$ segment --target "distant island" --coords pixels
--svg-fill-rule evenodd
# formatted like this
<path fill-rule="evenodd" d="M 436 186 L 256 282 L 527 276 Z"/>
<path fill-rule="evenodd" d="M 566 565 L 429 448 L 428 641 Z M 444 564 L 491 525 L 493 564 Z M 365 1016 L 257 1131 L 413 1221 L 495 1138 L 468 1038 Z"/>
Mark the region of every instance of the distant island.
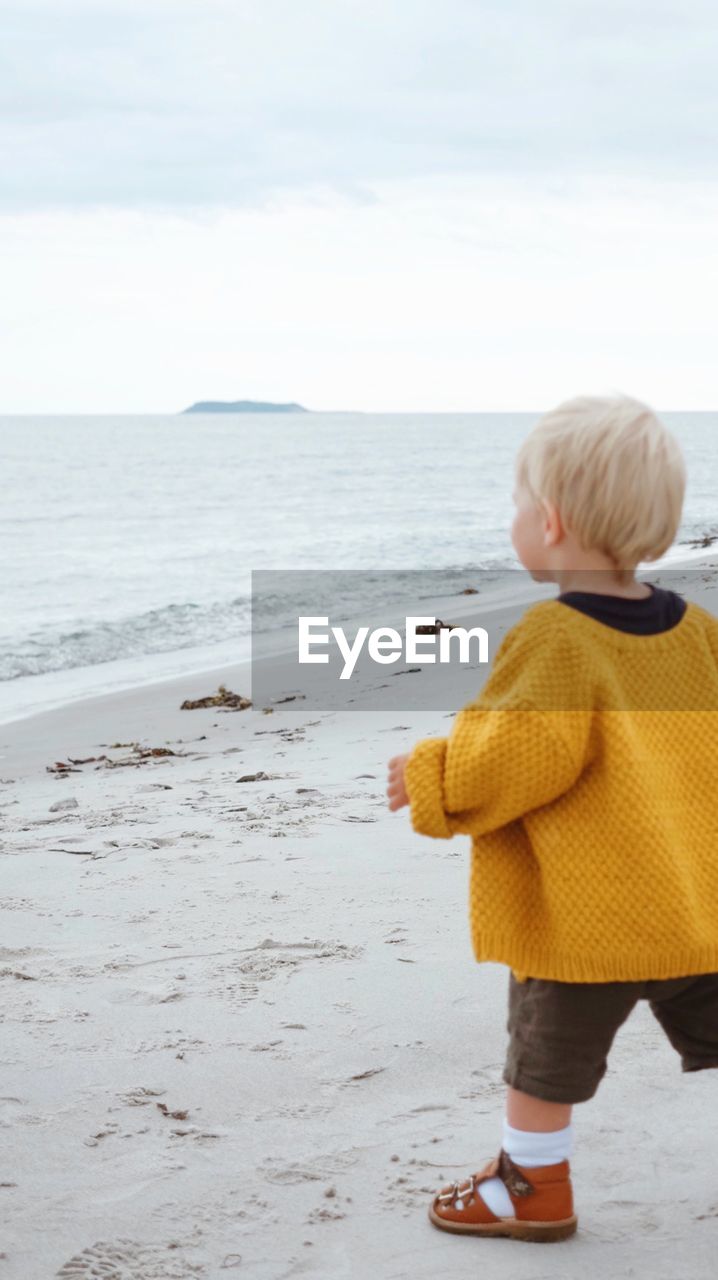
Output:
<path fill-rule="evenodd" d="M 208 414 L 213 413 L 306 413 L 310 411 L 296 403 L 282 403 L 260 402 L 242 400 L 233 402 L 213 401 L 198 402 L 183 410 L 183 414 L 196 413 Z"/>

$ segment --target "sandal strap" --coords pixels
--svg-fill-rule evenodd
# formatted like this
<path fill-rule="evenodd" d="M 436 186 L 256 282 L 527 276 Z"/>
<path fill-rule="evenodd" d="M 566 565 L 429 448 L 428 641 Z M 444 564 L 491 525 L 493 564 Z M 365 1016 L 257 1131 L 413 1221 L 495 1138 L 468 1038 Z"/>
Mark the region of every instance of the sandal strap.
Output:
<path fill-rule="evenodd" d="M 535 1191 L 535 1187 L 520 1170 L 508 1154 L 502 1148 L 499 1155 L 499 1162 L 498 1175 L 503 1181 L 511 1195 L 521 1197 L 531 1194 Z"/>
<path fill-rule="evenodd" d="M 534 1192 L 535 1187 L 522 1173 L 502 1147 L 498 1156 L 491 1159 L 481 1171 L 473 1174 L 462 1182 L 456 1181 L 444 1193 L 440 1193 L 437 1198 L 441 1202 L 453 1204 L 458 1197 L 471 1199 L 480 1183 L 497 1175 L 504 1183 L 510 1195 L 517 1197 L 524 1197 Z"/>
<path fill-rule="evenodd" d="M 474 1176 L 475 1185 L 491 1177 L 497 1176 L 503 1181 L 510 1194 L 518 1197 L 522 1197 L 533 1193 L 535 1189 L 533 1184 L 526 1178 L 505 1150 L 501 1148 L 498 1156 L 488 1162 L 482 1171 Z"/>

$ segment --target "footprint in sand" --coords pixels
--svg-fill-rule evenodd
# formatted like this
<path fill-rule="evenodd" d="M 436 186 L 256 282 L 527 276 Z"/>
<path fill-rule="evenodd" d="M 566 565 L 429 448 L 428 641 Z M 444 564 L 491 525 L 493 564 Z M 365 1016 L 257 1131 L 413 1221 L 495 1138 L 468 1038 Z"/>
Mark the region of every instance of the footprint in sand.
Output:
<path fill-rule="evenodd" d="M 312 960 L 356 959 L 365 949 L 361 946 L 350 946 L 341 942 L 315 940 L 283 943 L 272 938 L 266 938 L 246 954 L 220 967 L 217 974 L 222 986 L 216 993 L 227 998 L 232 1005 L 242 1007 L 259 994 L 261 984 L 283 974 L 288 976 L 302 964 Z"/>
<path fill-rule="evenodd" d="M 182 1060 L 190 1052 L 211 1052 L 211 1047 L 207 1046 L 206 1042 L 199 1038 L 186 1036 L 180 1031 L 167 1031 L 164 1036 L 154 1040 L 141 1040 L 135 1043 L 132 1049 L 133 1054 L 155 1053 L 159 1050 L 175 1050 L 175 1058 Z"/>
<path fill-rule="evenodd" d="M 246 806 L 234 806 L 224 811 L 225 821 L 245 832 L 263 832 L 281 822 L 280 830 L 270 834 L 285 834 L 286 829 L 291 829 L 294 835 L 308 835 L 314 830 L 317 823 L 330 809 L 330 803 L 318 792 L 298 789 L 291 793 L 291 798 L 270 792 L 264 798 L 264 807 L 260 810 Z"/>
<path fill-rule="evenodd" d="M 57 1280 L 141 1280 L 179 1280 L 187 1280 L 193 1276 L 206 1276 L 206 1269 L 200 1264 L 194 1264 L 184 1257 L 175 1242 L 168 1243 L 165 1247 L 141 1244 L 126 1238 L 113 1242 L 100 1241 L 84 1249 L 66 1262 L 56 1273 Z"/>
<path fill-rule="evenodd" d="M 299 1126 L 316 1117 L 327 1114 L 331 1107 L 325 1103 L 313 1103 L 305 1102 L 300 1104 L 278 1103 L 271 1108 L 255 1113 L 255 1118 L 258 1123 L 280 1119 L 297 1121 Z"/>
<path fill-rule="evenodd" d="M 173 985 L 163 985 L 152 989 L 148 988 L 142 989 L 138 988 L 114 990 L 108 993 L 105 998 L 109 1004 L 124 1004 L 147 1005 L 173 1003 L 182 1000 L 185 996 L 185 991 Z"/>
<path fill-rule="evenodd" d="M 291 1185 L 314 1181 L 329 1181 L 332 1176 L 345 1171 L 358 1163 L 361 1154 L 355 1149 L 348 1149 L 331 1152 L 313 1157 L 299 1162 L 294 1162 L 283 1159 L 268 1158 L 258 1168 L 259 1175 L 269 1182 L 280 1185 Z"/>

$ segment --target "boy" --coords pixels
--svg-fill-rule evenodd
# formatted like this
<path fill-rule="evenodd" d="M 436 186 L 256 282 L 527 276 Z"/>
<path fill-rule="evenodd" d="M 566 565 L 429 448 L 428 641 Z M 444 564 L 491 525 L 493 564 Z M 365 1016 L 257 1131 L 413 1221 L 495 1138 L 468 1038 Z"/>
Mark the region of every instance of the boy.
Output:
<path fill-rule="evenodd" d="M 678 444 L 648 407 L 626 397 L 579 397 L 546 414 L 524 442 L 517 457 L 512 543 L 532 579 L 558 583 L 559 597 L 533 605 L 500 644 L 488 681 L 478 698 L 458 714 L 449 737 L 422 740 L 410 754 L 389 761 L 389 809 L 409 806 L 414 830 L 435 837 L 471 834 L 470 917 L 474 957 L 509 965 L 509 1039 L 503 1079 L 509 1087 L 501 1151 L 482 1170 L 437 1192 L 428 1214 L 435 1227 L 455 1232 L 536 1240 L 561 1240 L 576 1231 L 569 1162 L 572 1146 L 571 1106 L 596 1094 L 614 1036 L 639 999 L 646 999 L 688 1072 L 718 1066 L 718 757 L 718 623 L 709 612 L 671 591 L 634 581 L 637 564 L 659 558 L 676 538 L 685 488 L 685 468 Z"/>

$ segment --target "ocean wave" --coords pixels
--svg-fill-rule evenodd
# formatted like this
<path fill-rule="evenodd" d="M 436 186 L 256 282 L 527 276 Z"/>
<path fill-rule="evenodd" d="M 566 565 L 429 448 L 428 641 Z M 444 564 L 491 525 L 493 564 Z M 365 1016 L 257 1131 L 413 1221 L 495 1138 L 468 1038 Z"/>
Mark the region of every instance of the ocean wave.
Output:
<path fill-rule="evenodd" d="M 263 634 L 293 627 L 299 614 L 327 614 L 337 623 L 385 609 L 390 616 L 403 609 L 412 612 L 437 596 L 459 598 L 464 590 L 485 590 L 511 571 L 510 561 L 495 559 L 489 568 L 453 566 L 440 570 L 316 570 L 265 571 L 254 576 L 254 602 L 248 591 L 229 600 L 199 603 L 195 601 L 174 602 L 115 620 L 77 621 L 74 625 L 39 628 L 0 644 L 0 682 L 32 675 L 96 666 L 114 660 L 166 653 L 237 639 L 248 640 L 252 624 L 252 607 L 254 603 L 254 630 Z"/>
<path fill-rule="evenodd" d="M 79 622 L 71 628 L 44 628 L 13 639 L 12 645 L 0 643 L 0 682 L 25 676 L 97 665 L 118 659 L 165 653 L 222 641 L 249 629 L 250 599 L 246 595 L 227 602 L 204 604 L 193 602 L 172 603 L 115 621 Z"/>

